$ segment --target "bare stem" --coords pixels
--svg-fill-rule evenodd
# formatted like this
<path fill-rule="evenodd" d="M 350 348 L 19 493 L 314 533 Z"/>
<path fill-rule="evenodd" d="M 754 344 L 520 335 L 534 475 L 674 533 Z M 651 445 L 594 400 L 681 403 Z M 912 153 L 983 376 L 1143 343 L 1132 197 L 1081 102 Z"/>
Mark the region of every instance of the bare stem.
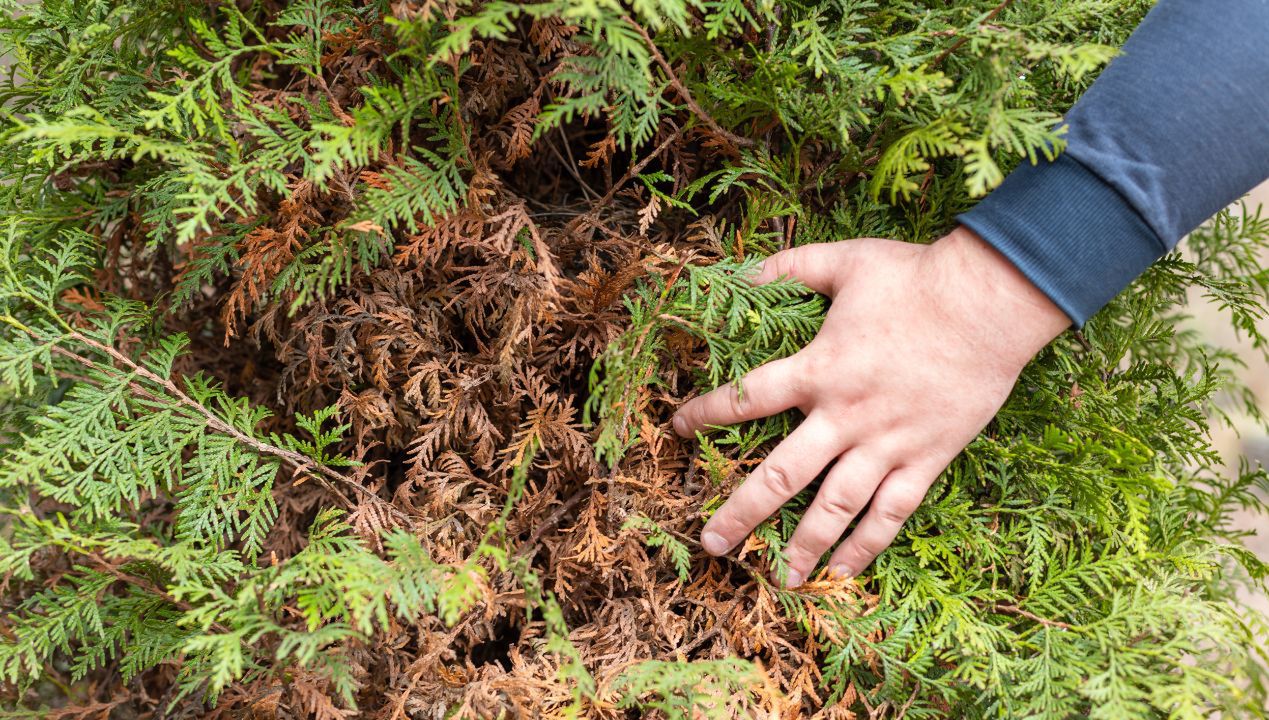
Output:
<path fill-rule="evenodd" d="M 1019 607 L 1015 605 L 1004 603 L 998 603 L 991 607 L 994 611 L 1031 620 L 1045 626 L 1059 628 L 1067 630 L 1071 630 L 1075 627 L 1065 622 L 1044 618 Z"/>

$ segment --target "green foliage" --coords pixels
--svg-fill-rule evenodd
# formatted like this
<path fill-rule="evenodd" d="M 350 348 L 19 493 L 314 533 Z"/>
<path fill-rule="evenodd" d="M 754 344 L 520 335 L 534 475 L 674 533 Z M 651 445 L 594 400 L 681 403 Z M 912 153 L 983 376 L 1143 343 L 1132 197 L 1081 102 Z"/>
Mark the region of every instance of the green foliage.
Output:
<path fill-rule="evenodd" d="M 591 394 L 586 404 L 586 422 L 594 418 L 601 428 L 596 447 L 599 458 L 613 465 L 635 439 L 644 388 L 656 384 L 664 332 L 678 330 L 702 341 L 709 350 L 702 377 L 712 386 L 731 379 L 739 381 L 745 370 L 794 353 L 811 340 L 819 328 L 825 306 L 822 298 L 807 293 L 799 283 L 781 280 L 755 287 L 748 279 L 756 272 L 757 260 L 738 262 L 723 261 L 710 266 L 684 265 L 674 271 L 672 283 L 662 278 L 641 285 L 636 294 L 625 302 L 633 320 L 628 331 L 610 344 L 591 372 Z"/>
<path fill-rule="evenodd" d="M 714 660 L 716 661 L 676 662 L 649 661 L 641 663 L 622 674 L 615 683 L 615 689 L 625 697 L 618 707 L 660 711 L 669 720 L 688 720 L 699 718 L 718 720 L 740 716 L 758 709 L 749 694 L 762 686 L 762 676 L 752 664 L 734 659 Z"/>
<path fill-rule="evenodd" d="M 685 543 L 667 532 L 651 519 L 641 515 L 633 515 L 623 525 L 623 530 L 632 529 L 641 530 L 647 533 L 644 542 L 648 547 L 661 548 L 668 554 L 681 582 L 687 582 L 690 574 L 691 558 L 691 552 Z"/>
<path fill-rule="evenodd" d="M 118 301 L 77 328 L 54 312 L 60 291 L 83 280 L 83 237 L 67 234 L 53 256 L 22 256 L 11 232 L 0 249 L 0 320 L 13 330 L 3 339 L 1 375 L 17 408 L 54 398 L 27 426 L 9 440 L 0 473 L 8 533 L 3 573 L 19 580 L 32 581 L 31 557 L 42 549 L 58 549 L 76 562 L 57 584 L 29 595 L 12 617 L 13 640 L 0 644 L 0 679 L 24 685 L 34 681 L 58 652 L 71 658 L 73 680 L 110 661 L 119 661 L 126 679 L 164 662 L 182 659 L 182 694 L 200 690 L 213 700 L 227 684 L 272 671 L 272 661 L 287 661 L 327 672 L 345 701 L 352 703 L 353 683 L 328 647 L 344 639 L 369 634 L 395 617 L 412 618 L 421 612 L 437 612 L 450 623 L 480 597 L 458 578 L 479 577 L 484 570 L 474 565 L 451 567 L 434 563 L 413 536 L 399 531 L 385 535 L 386 560 L 374 553 L 328 510 L 314 522 L 307 547 L 279 564 L 261 565 L 257 556 L 277 514 L 273 483 L 285 463 L 297 471 L 349 482 L 328 468 L 350 463 L 329 450 L 347 428 L 322 429 L 338 410 L 330 407 L 295 422 L 311 439 L 257 432 L 269 412 L 227 395 L 202 374 L 178 378 L 171 371 L 186 346 L 183 337 L 147 337 L 148 313 L 136 304 Z M 120 518 L 171 504 L 171 525 L 139 525 Z M 48 518 L 32 512 L 31 500 L 43 497 L 70 509 Z M 117 346 L 120 337 L 147 340 L 151 350 L 134 354 Z M 281 619 L 287 607 L 299 607 L 304 626 L 297 631 Z M 279 641 L 272 658 L 258 649 L 268 635 Z M 122 595 L 105 592 L 121 580 L 128 588 Z"/>
<path fill-rule="evenodd" d="M 5 589 L 0 678 L 21 693 L 46 678 L 133 683 L 176 677 L 163 701 L 215 704 L 238 689 L 321 679 L 334 712 L 349 712 L 364 695 L 357 656 L 394 626 L 498 628 L 478 615 L 496 581 L 517 604 L 514 624 L 553 661 L 565 717 L 601 706 L 680 718 L 760 714 L 774 695 L 759 664 L 740 658 L 653 656 L 611 674 L 570 634 L 565 581 L 542 577 L 524 540 L 543 528 L 516 524 L 521 502 L 568 462 L 607 482 L 658 438 L 667 395 L 716 386 L 804 346 L 818 329 L 826 302 L 787 280 L 754 287 L 748 280 L 760 258 L 786 245 L 874 235 L 929 242 L 1018 163 L 1053 157 L 1063 147 L 1059 119 L 1145 13 L 1146 0 L 699 2 L 679 0 L 409 3 L 176 4 L 161 0 L 49 0 L 4 7 L 0 46 L 11 62 L 0 156 L 0 387 L 0 575 Z M 1269 568 L 1244 548 L 1230 518 L 1240 507 L 1262 513 L 1269 481 L 1258 468 L 1224 474 L 1207 432 L 1220 393 L 1257 415 L 1249 393 L 1229 383 L 1232 354 L 1205 345 L 1183 325 L 1187 289 L 1198 285 L 1259 348 L 1269 277 L 1257 258 L 1269 242 L 1269 222 L 1252 210 L 1218 216 L 1093 320 L 1081 335 L 1063 336 L 1030 365 L 999 417 L 950 467 L 898 539 L 855 588 L 873 604 L 773 589 L 765 574 L 782 574 L 783 548 L 809 497 L 798 497 L 761 528 L 741 571 L 815 649 L 817 691 L 861 716 L 1070 718 L 1257 717 L 1265 705 L 1265 621 L 1233 604 L 1240 585 L 1264 587 Z M 385 345 L 422 327 L 520 311 L 484 306 L 473 286 L 515 285 L 534 311 L 549 256 L 532 226 L 478 247 L 470 225 L 446 226 L 465 211 L 483 221 L 511 194 L 535 220 L 565 215 L 584 248 L 555 274 L 573 281 L 586 260 L 615 286 L 625 330 L 574 322 L 569 357 L 590 363 L 590 394 L 561 404 L 583 410 L 605 473 L 533 440 L 508 462 L 508 487 L 469 469 L 454 485 L 491 496 L 490 510 L 417 524 L 385 496 L 450 492 L 426 474 L 400 483 L 397 451 L 360 432 L 349 396 L 274 413 L 272 398 L 236 395 L 254 372 L 277 373 L 268 360 L 199 371 L 202 353 L 234 332 L 214 323 L 213 297 L 254 321 L 251 354 L 302 352 L 271 333 L 300 311 L 352 318 L 372 311 L 338 294 L 420 239 L 448 245 L 428 260 L 458 266 L 496 256 L 506 267 L 422 292 L 428 307 L 397 315 Z M 729 482 L 798 420 L 787 415 L 702 435 L 698 460 L 708 497 L 692 518 L 716 508 Z M 667 560 L 659 585 L 684 588 L 704 564 L 668 515 L 622 514 L 616 521 Z M 493 137 L 509 137 L 617 159 L 560 181 L 555 197 Z M 499 52 L 546 31 L 535 75 L 500 77 Z M 539 380 L 492 363 L 437 396 Z M 651 203 L 619 232 L 589 233 L 602 212 L 624 219 L 630 197 Z M 302 522 L 296 543 L 269 543 L 289 503 Z M 425 540 L 454 531 L 477 550 L 441 556 Z M 601 204 L 587 186 L 606 174 L 612 190 Z M 520 352 L 523 325 L 497 343 Z M 457 358 L 457 340 L 436 351 L 440 362 Z M 384 413 L 380 426 L 418 421 Z M 536 107 L 515 127 L 512 108 Z"/>
<path fill-rule="evenodd" d="M 280 638 L 273 660 L 318 668 L 329 673 L 341 698 L 351 706 L 354 701 L 354 681 L 336 657 L 328 654 L 337 643 L 386 628 L 395 619 L 410 621 L 422 613 L 438 613 L 451 624 L 480 598 L 472 593 L 473 579 L 483 578 L 483 568 L 473 564 L 454 567 L 436 564 L 413 536 L 399 530 L 384 537 L 386 559 L 375 554 L 340 521 L 338 512 L 326 511 L 313 523 L 308 546 L 285 562 L 238 579 L 232 590 L 216 585 L 176 585 L 173 596 L 197 604 L 181 618 L 180 624 L 193 630 L 182 646 L 188 657 L 184 663 L 185 691 L 193 691 L 206 683 L 206 692 L 213 698 L 231 682 L 270 670 L 251 650 L 269 634 Z M 286 607 L 298 608 L 303 625 L 298 630 L 279 621 Z"/>
<path fill-rule="evenodd" d="M 880 557 L 866 579 L 884 609 L 862 616 L 840 607 L 835 614 L 849 636 L 826 655 L 823 672 L 838 696 L 849 686 L 878 688 L 875 698 L 903 704 L 921 684 L 910 711 L 939 716 L 945 702 L 967 717 L 1151 717 L 1155 712 L 1198 719 L 1217 706 L 1243 717 L 1262 701 L 1263 617 L 1245 613 L 1228 590 L 1230 573 L 1263 588 L 1268 566 L 1242 548 L 1230 518 L 1237 508 L 1263 513 L 1269 476 L 1255 468 L 1227 477 L 1210 447 L 1205 409 L 1231 377 L 1209 361 L 1221 351 L 1200 345 L 1195 333 L 1176 330 L 1186 302 L 1186 288 L 1199 285 L 1260 343 L 1255 324 L 1265 310 L 1264 272 L 1256 258 L 1269 244 L 1269 230 L 1256 211 L 1223 212 L 1192 237 L 1188 252 L 1169 255 L 1088 324 L 1080 336 L 1059 339 L 1027 368 L 1013 396 L 986 432 L 948 469 L 896 543 Z M 754 532 L 772 575 L 784 572 L 782 549 L 811 497 L 804 492 Z M 719 429 L 701 439 L 706 465 L 720 465 L 719 446 L 737 445 L 743 458 L 760 443 L 780 434 L 761 422 Z M 755 365 L 741 359 L 747 336 L 745 326 L 717 325 L 709 364 L 736 380 Z M 653 322 L 635 306 L 633 331 L 648 334 L 685 326 L 677 316 Z M 599 386 L 632 359 L 615 344 L 600 362 Z M 700 295 L 677 313 L 706 312 L 710 301 Z M 780 594 L 791 617 L 804 616 L 792 592 Z M 642 359 L 645 368 L 662 366 L 669 358 L 651 352 Z M 630 525 L 657 533 L 650 519 L 634 518 Z M 716 383 L 704 372 L 697 380 L 704 389 Z M 1250 395 L 1235 395 L 1255 414 Z"/>

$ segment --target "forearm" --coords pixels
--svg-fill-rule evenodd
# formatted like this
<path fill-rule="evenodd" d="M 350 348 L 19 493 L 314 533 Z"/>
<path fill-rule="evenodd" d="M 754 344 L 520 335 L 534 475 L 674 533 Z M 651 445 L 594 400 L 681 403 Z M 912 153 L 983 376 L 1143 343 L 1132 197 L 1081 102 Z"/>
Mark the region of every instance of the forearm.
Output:
<path fill-rule="evenodd" d="M 1004 255 L 1079 325 L 1196 226 L 1269 175 L 1269 25 L 1269 0 L 1227 0 L 1220 2 L 1162 0 L 1137 30 L 1116 59 L 1067 116 L 1067 150 L 1056 162 L 1018 168 L 995 192 L 959 219 Z"/>

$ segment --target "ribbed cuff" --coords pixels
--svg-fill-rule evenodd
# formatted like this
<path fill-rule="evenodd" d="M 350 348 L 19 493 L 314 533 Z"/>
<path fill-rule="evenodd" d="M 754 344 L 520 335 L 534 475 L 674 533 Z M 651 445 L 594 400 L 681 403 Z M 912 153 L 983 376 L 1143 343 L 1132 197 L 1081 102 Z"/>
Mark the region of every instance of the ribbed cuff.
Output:
<path fill-rule="evenodd" d="M 1071 157 L 1063 155 L 1053 162 L 1033 166 L 1026 162 L 1008 176 L 1000 186 L 976 206 L 957 219 L 1008 258 L 1079 327 L 1166 251 L 1166 246 L 1120 193 Z"/>

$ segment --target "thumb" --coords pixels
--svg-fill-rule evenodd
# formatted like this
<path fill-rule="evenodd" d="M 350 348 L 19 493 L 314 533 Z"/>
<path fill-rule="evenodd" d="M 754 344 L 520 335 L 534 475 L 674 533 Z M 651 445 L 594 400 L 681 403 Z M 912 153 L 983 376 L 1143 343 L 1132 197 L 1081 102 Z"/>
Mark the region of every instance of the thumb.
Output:
<path fill-rule="evenodd" d="M 753 282 L 760 285 L 782 278 L 786 278 L 801 282 L 813 291 L 832 296 L 840 285 L 849 264 L 848 240 L 830 243 L 820 243 L 787 249 L 769 256 L 762 264 Z"/>

